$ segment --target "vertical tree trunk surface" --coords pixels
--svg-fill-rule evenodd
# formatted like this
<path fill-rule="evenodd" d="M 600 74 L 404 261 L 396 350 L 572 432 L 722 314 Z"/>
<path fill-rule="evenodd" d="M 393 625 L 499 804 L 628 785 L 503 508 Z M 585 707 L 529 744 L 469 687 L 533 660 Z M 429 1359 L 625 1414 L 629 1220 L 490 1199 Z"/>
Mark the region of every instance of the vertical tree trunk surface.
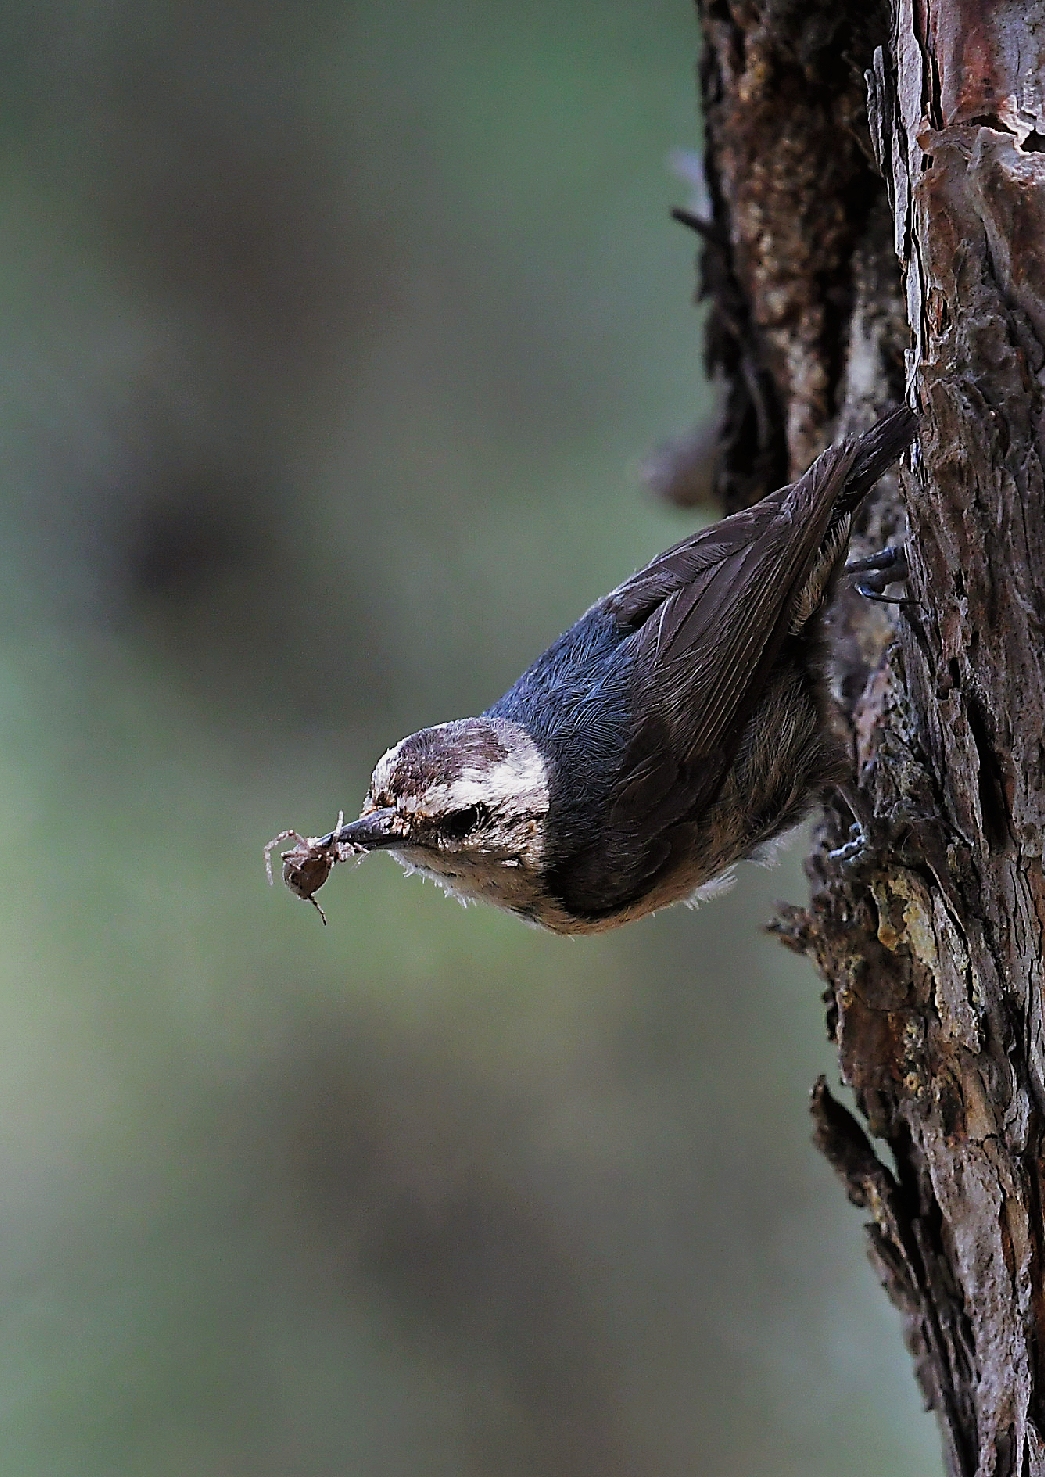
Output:
<path fill-rule="evenodd" d="M 836 615 L 837 693 L 861 791 L 876 817 L 869 849 L 847 869 L 825 855 L 846 836 L 848 813 L 829 814 L 809 869 L 814 891 L 808 910 L 787 909 L 776 926 L 787 943 L 813 958 L 827 981 L 828 1023 L 867 1130 L 818 1083 L 812 1099 L 818 1142 L 869 1215 L 872 1257 L 903 1318 L 920 1385 L 939 1419 L 950 1474 L 1045 1474 L 1045 1297 L 1043 1293 L 1043 932 L 1045 928 L 1045 504 L 1042 399 L 1045 351 L 1045 6 L 970 0 L 899 0 L 898 10 L 796 0 L 697 0 L 706 44 L 702 69 L 712 221 L 702 226 L 709 366 L 728 382 L 718 487 L 727 508 L 752 501 L 805 467 L 819 448 L 905 397 L 920 413 L 920 442 L 902 492 L 887 484 L 868 513 L 857 553 L 909 534 L 911 606 L 891 614 L 846 594 Z"/>

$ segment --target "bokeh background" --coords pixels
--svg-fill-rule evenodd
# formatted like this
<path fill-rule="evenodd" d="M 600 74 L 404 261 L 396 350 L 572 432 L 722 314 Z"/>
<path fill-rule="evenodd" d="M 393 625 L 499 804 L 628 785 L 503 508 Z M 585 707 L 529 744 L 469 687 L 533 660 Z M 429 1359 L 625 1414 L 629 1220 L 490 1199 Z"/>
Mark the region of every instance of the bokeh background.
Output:
<path fill-rule="evenodd" d="M 0 774 L 8 877 L 0 895 L 0 1468 L 7 1477 L 565 1477 L 915 1475 L 939 1471 L 935 1433 L 917 1401 L 897 1322 L 864 1263 L 860 1220 L 808 1143 L 807 1087 L 831 1066 L 816 978 L 759 932 L 776 898 L 803 896 L 797 857 L 770 874 L 748 866 L 731 896 L 596 940 L 556 940 L 488 910 L 462 910 L 382 858 L 336 873 L 323 894 L 331 926 L 263 878 L 262 843 L 287 824 L 317 834 L 359 803 L 376 754 L 407 730 L 482 708 L 596 596 L 695 523 L 643 493 L 637 468 L 655 445 L 706 416 L 691 240 L 666 214 L 688 191 L 666 168 L 672 150 L 700 147 L 693 72 L 699 43 L 688 0 L 390 0 L 43 4 L 9 0 L 0 75 L 0 445 Z"/>

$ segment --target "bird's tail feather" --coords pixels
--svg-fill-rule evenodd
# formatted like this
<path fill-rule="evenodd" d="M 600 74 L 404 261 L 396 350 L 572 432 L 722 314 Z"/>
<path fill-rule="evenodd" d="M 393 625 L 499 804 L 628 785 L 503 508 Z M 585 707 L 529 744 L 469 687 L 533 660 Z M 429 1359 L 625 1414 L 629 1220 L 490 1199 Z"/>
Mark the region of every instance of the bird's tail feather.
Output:
<path fill-rule="evenodd" d="M 912 442 L 917 426 L 917 416 L 905 405 L 884 416 L 858 440 L 854 459 L 846 480 L 843 494 L 836 506 L 838 511 L 847 511 L 856 507 L 866 494 Z"/>

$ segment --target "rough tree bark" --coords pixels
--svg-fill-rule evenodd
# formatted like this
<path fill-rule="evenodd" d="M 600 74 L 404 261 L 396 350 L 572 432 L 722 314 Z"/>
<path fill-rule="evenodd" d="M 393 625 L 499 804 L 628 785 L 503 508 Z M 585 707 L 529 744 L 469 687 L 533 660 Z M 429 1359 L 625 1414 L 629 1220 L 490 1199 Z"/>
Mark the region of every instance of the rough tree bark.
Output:
<path fill-rule="evenodd" d="M 868 1208 L 871 1256 L 902 1317 L 921 1386 L 940 1423 L 949 1474 L 1045 1474 L 1045 1192 L 1045 1039 L 1043 1033 L 1045 754 L 1045 423 L 1045 10 L 1033 1 L 900 0 L 894 13 L 852 0 L 697 0 L 705 43 L 702 73 L 712 220 L 701 225 L 710 369 L 728 382 L 717 487 L 727 508 L 751 501 L 804 466 L 823 445 L 905 397 L 921 412 L 920 444 L 902 490 L 885 486 L 861 530 L 866 550 L 909 528 L 912 607 L 894 615 L 843 595 L 835 622 L 839 713 L 851 743 L 855 776 L 876 817 L 871 846 L 849 871 L 827 861 L 826 846 L 845 838 L 847 812 L 829 813 L 808 870 L 814 888 L 808 909 L 785 909 L 776 926 L 785 942 L 814 959 L 827 983 L 828 1025 L 867 1130 L 819 1083 L 812 1096 L 817 1139 L 857 1204 Z"/>

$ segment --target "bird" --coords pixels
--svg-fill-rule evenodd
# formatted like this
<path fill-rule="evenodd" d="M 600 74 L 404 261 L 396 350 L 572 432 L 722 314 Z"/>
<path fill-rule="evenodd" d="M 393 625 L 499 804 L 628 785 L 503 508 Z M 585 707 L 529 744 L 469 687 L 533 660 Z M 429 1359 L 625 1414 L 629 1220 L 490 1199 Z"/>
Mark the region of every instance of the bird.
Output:
<path fill-rule="evenodd" d="M 557 934 L 591 934 L 617 927 L 681 901 L 692 903 L 713 891 L 742 858 L 758 858 L 848 777 L 845 753 L 831 723 L 825 613 L 845 563 L 853 514 L 872 486 L 914 440 L 916 416 L 901 406 L 859 436 L 827 448 L 799 479 L 674 544 L 591 606 L 484 713 L 422 729 L 400 740 L 378 760 L 359 818 L 317 838 L 300 838 L 283 857 L 283 880 L 310 903 L 335 863 L 382 849 L 463 901 L 485 900 Z M 893 550 L 853 567 L 875 570 L 863 593 L 880 598 Z"/>

